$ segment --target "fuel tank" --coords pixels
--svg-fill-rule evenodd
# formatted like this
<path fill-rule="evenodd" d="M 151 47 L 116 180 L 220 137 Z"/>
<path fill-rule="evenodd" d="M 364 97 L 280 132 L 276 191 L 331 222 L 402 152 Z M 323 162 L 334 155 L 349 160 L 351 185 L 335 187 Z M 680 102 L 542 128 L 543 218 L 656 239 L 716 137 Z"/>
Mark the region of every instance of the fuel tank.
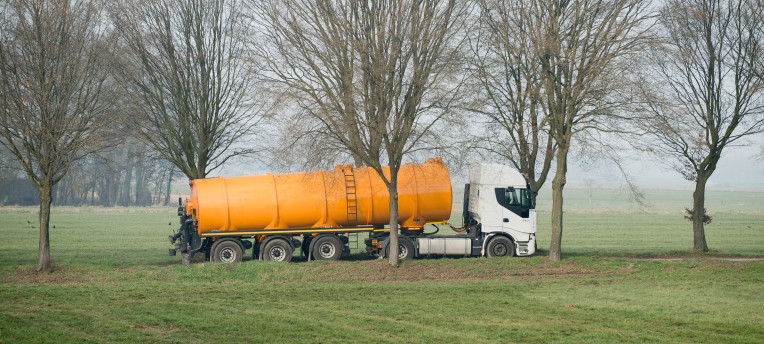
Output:
<path fill-rule="evenodd" d="M 355 168 L 351 165 L 337 165 L 334 170 L 283 174 L 269 174 L 255 176 L 199 179 L 190 181 L 191 195 L 186 201 L 186 213 L 190 216 L 195 213 L 199 232 L 263 229 L 318 228 L 325 227 L 352 227 L 366 225 L 383 225 L 389 223 L 389 194 L 383 181 L 374 169 L 366 167 Z M 444 222 L 450 217 L 452 193 L 448 170 L 440 157 L 420 164 L 403 164 L 398 172 L 398 192 L 399 222 L 402 227 L 422 227 L 425 223 Z M 389 179 L 389 168 L 383 168 L 383 173 Z"/>

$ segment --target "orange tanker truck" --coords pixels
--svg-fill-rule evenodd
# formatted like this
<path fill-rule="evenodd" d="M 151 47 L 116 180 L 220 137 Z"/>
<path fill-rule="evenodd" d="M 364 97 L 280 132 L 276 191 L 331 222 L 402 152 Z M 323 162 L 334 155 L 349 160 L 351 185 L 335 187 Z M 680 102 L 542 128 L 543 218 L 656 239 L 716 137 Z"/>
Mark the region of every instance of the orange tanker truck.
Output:
<path fill-rule="evenodd" d="M 336 260 L 349 252 L 348 235 L 352 233 L 370 233 L 365 241 L 367 253 L 384 258 L 389 249 L 389 194 L 383 181 L 372 168 L 338 165 L 334 170 L 284 174 L 270 174 L 244 177 L 199 179 L 190 181 L 191 195 L 178 209 L 182 227 L 169 239 L 174 246 L 170 251 L 171 256 L 180 252 L 186 265 L 201 251 L 208 260 L 219 262 L 240 262 L 248 249 L 253 259 L 289 262 L 297 249 L 310 260 Z M 529 255 L 535 252 L 536 215 L 531 199 L 531 191 L 524 176 L 511 167 L 494 164 L 473 164 L 470 168 L 470 182 L 465 188 L 462 228 L 453 228 L 459 235 L 439 236 L 424 230 L 426 225 L 445 224 L 451 215 L 452 197 L 451 183 L 447 167 L 439 157 L 420 164 L 406 164 L 401 167 L 398 176 L 398 202 L 400 231 L 399 254 L 401 260 L 426 255 L 500 256 Z"/>

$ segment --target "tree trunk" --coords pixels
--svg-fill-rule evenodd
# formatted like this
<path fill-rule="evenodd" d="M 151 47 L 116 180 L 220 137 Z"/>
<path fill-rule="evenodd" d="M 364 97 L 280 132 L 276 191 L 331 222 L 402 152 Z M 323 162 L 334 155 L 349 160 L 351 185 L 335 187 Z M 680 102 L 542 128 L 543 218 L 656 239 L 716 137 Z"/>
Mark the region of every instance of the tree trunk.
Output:
<path fill-rule="evenodd" d="M 541 184 L 539 183 L 529 183 L 531 190 L 529 190 L 531 197 L 531 201 L 535 208 L 538 193 L 540 191 L 540 187 L 537 187 L 538 184 Z"/>
<path fill-rule="evenodd" d="M 354 153 L 353 152 L 352 157 L 354 162 L 354 166 L 357 168 L 365 165 L 362 158 L 358 155 Z"/>
<path fill-rule="evenodd" d="M 144 171 L 144 162 L 139 157 L 134 168 L 135 172 L 135 200 L 133 204 L 137 206 L 145 206 L 145 194 Z"/>
<path fill-rule="evenodd" d="M 389 260 L 389 264 L 393 267 L 399 267 L 398 250 L 398 244 L 399 240 L 398 229 L 398 203 L 397 180 L 397 171 L 393 171 L 391 167 L 390 172 L 390 182 L 388 189 L 390 195 L 389 202 L 390 224 L 390 233 L 389 254 L 388 256 Z"/>
<path fill-rule="evenodd" d="M 555 175 L 552 181 L 552 188 L 553 192 L 552 197 L 553 202 L 551 214 L 552 234 L 549 255 L 549 259 L 556 262 L 561 260 L 561 246 L 563 230 L 563 190 L 565 183 L 565 177 L 567 169 L 567 154 L 569 148 L 560 146 L 556 153 L 556 170 Z"/>
<path fill-rule="evenodd" d="M 166 191 L 164 202 L 165 207 L 166 206 L 170 205 L 171 198 L 170 194 L 171 190 L 171 184 L 172 184 L 174 168 L 171 168 L 168 173 L 169 174 L 167 182 Z"/>
<path fill-rule="evenodd" d="M 206 171 L 208 164 L 208 163 L 205 152 L 201 152 L 198 157 L 198 161 L 195 173 L 193 176 L 188 176 L 190 180 L 191 179 L 202 179 L 206 178 Z"/>
<path fill-rule="evenodd" d="M 37 271 L 44 271 L 51 272 L 52 268 L 50 260 L 49 231 L 50 214 L 52 199 L 52 186 L 48 183 L 40 186 L 39 191 L 40 208 L 39 214 L 40 230 L 38 253 L 38 258 Z"/>
<path fill-rule="evenodd" d="M 119 198 L 119 206 L 129 206 L 131 202 L 132 197 L 131 192 L 132 173 L 133 167 L 130 163 L 125 170 L 124 180 L 123 181 Z"/>
<path fill-rule="evenodd" d="M 699 173 L 697 179 L 694 193 L 693 194 L 693 208 L 692 219 L 693 227 L 694 249 L 695 253 L 704 253 L 708 251 L 708 248 L 705 236 L 704 228 L 705 212 L 705 189 L 708 176 Z"/>
<path fill-rule="evenodd" d="M 103 192 L 99 194 L 100 206 L 112 206 L 115 198 L 116 188 L 115 174 L 110 171 L 108 171 L 101 191 Z"/>

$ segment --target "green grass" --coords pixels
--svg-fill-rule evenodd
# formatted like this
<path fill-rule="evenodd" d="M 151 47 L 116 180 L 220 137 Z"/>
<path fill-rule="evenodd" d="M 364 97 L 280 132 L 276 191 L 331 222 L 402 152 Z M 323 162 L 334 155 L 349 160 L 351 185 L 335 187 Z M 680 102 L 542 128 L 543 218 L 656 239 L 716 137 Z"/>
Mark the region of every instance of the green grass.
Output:
<path fill-rule="evenodd" d="M 644 190 L 649 207 L 641 207 L 637 204 L 629 201 L 629 195 L 623 190 L 595 189 L 591 208 L 584 189 L 565 189 L 565 208 L 564 215 L 563 254 L 574 255 L 604 254 L 615 255 L 687 253 L 693 249 L 692 224 L 684 218 L 684 202 L 691 203 L 692 191 Z M 764 255 L 764 192 L 744 192 L 708 191 L 707 204 L 713 222 L 705 226 L 707 242 L 712 253 L 732 255 Z M 551 190 L 543 189 L 539 196 L 537 208 L 538 228 L 537 236 L 539 248 L 548 248 L 551 236 Z M 454 211 L 449 222 L 461 225 L 461 201 L 454 203 Z M 461 199 L 463 190 L 454 189 L 454 199 Z M 441 227 L 441 234 L 452 234 L 448 228 Z"/>
<path fill-rule="evenodd" d="M 563 253 L 577 255 L 600 254 L 617 255 L 640 254 L 665 254 L 691 251 L 693 245 L 692 224 L 679 213 L 670 214 L 646 212 L 628 212 L 622 211 L 600 212 L 583 212 L 569 211 L 564 213 Z M 713 222 L 705 227 L 707 241 L 712 253 L 731 255 L 764 255 L 764 214 L 738 213 L 718 213 L 713 216 Z M 537 235 L 539 247 L 545 248 L 549 246 L 551 235 L 551 214 L 547 211 L 541 211 L 538 215 L 538 230 Z"/>
<path fill-rule="evenodd" d="M 651 189 L 641 190 L 644 196 L 644 206 L 636 203 L 627 191 L 619 189 L 593 189 L 591 207 L 586 190 L 581 188 L 565 188 L 564 193 L 564 204 L 566 210 L 635 210 L 661 212 L 683 212 L 685 208 L 692 208 L 692 190 L 657 190 Z M 720 191 L 712 190 L 706 192 L 706 207 L 710 213 L 727 212 L 764 212 L 764 192 L 728 191 Z M 538 208 L 550 211 L 552 202 L 551 189 L 545 188 L 539 193 Z"/>
<path fill-rule="evenodd" d="M 662 210 L 630 208 L 624 199 L 608 201 L 612 208 L 589 209 L 587 200 L 572 193 L 566 213 L 562 263 L 550 263 L 542 253 L 534 257 L 505 259 L 469 258 L 422 259 L 404 262 L 399 269 L 388 268 L 386 262 L 355 255 L 355 259 L 337 262 L 299 262 L 288 264 L 248 261 L 241 264 L 196 263 L 188 267 L 179 264 L 179 257 L 167 257 L 168 235 L 177 225 L 174 208 L 53 208 L 50 249 L 56 272 L 34 273 L 38 235 L 36 208 L 0 208 L 0 342 L 98 343 L 107 342 L 145 343 L 208 342 L 375 342 L 616 343 L 759 343 L 764 336 L 764 261 L 720 261 L 719 256 L 764 256 L 764 218 L 758 193 L 725 195 L 751 203 L 715 210 L 713 223 L 706 228 L 712 254 L 705 256 L 691 255 L 691 226 L 682 218 L 681 205 L 667 211 L 672 195 L 655 196 Z M 550 238 L 548 209 L 539 207 L 539 247 L 545 250 Z M 651 260 L 643 257 L 686 258 L 681 260 Z"/>

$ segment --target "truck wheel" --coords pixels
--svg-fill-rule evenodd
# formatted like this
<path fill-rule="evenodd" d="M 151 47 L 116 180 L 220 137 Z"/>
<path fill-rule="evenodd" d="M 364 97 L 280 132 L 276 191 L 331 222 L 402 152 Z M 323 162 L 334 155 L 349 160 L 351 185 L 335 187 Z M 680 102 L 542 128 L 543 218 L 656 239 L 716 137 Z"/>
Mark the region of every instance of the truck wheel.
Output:
<path fill-rule="evenodd" d="M 414 256 L 414 248 L 410 241 L 399 237 L 398 250 L 398 258 L 402 260 L 405 259 L 412 259 Z M 389 244 L 386 248 L 385 255 L 389 257 Z"/>
<path fill-rule="evenodd" d="M 285 241 L 280 239 L 276 239 L 269 242 L 265 245 L 262 255 L 264 261 L 274 261 L 287 262 L 291 261 L 292 255 L 292 246 Z"/>
<path fill-rule="evenodd" d="M 212 262 L 224 262 L 229 263 L 240 262 L 242 261 L 243 253 L 242 249 L 240 245 L 234 241 L 230 240 L 216 241 L 211 249 L 212 251 Z"/>
<path fill-rule="evenodd" d="M 486 256 L 491 257 L 505 257 L 503 256 L 511 257 L 515 255 L 514 245 L 511 240 L 503 236 L 496 236 L 488 243 Z"/>
<path fill-rule="evenodd" d="M 313 248 L 313 258 L 316 260 L 328 260 L 335 261 L 340 259 L 343 250 L 343 246 L 341 242 L 337 237 L 333 236 L 324 236 L 315 241 Z"/>

